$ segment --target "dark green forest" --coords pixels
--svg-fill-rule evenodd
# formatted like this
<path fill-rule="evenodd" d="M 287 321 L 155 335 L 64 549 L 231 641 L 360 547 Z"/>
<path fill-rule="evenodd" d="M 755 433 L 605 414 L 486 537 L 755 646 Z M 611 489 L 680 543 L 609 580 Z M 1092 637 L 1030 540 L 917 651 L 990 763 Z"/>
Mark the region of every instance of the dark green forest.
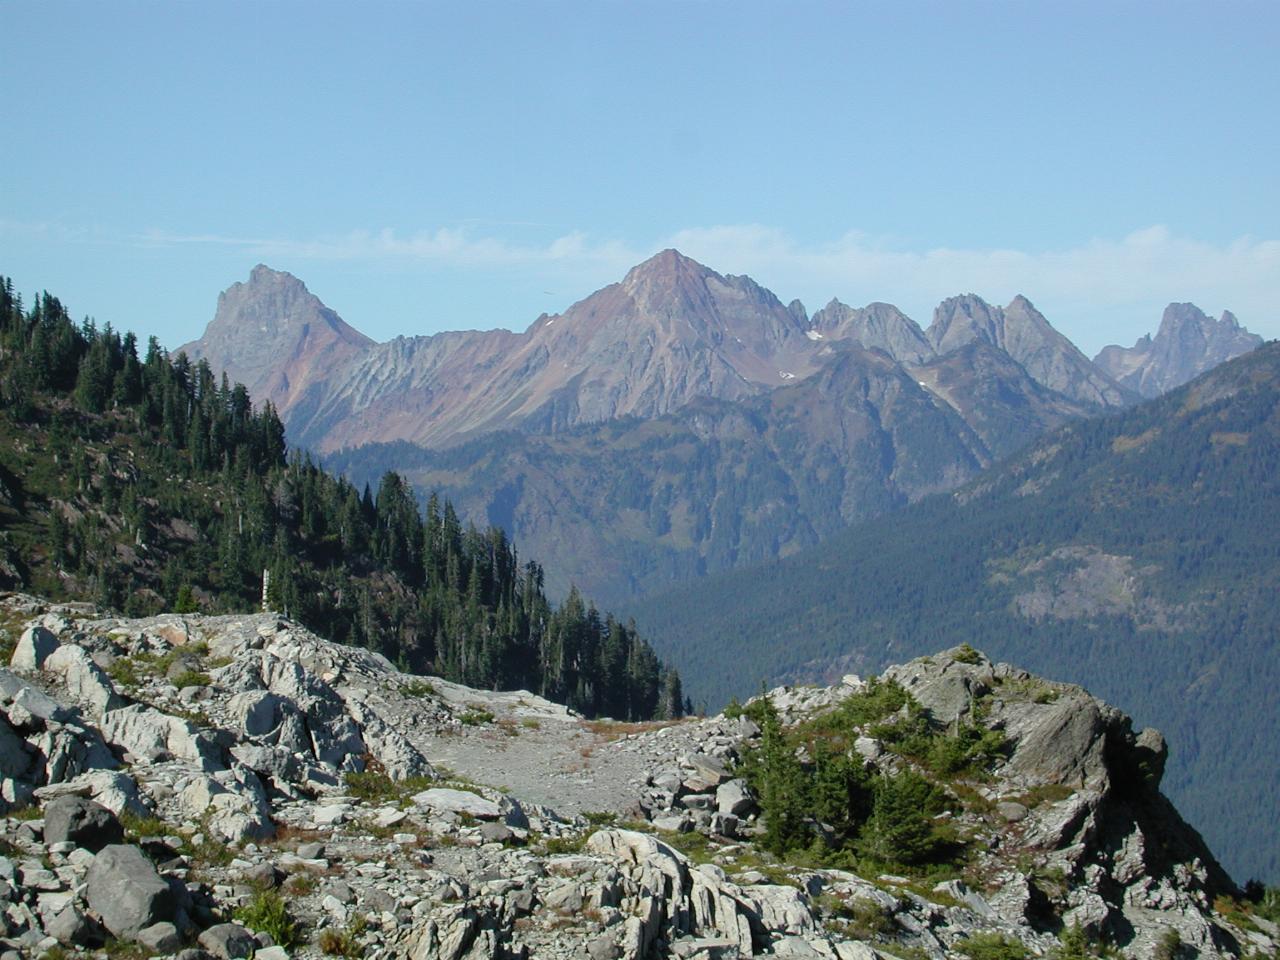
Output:
<path fill-rule="evenodd" d="M 690 696 L 714 709 L 732 695 L 747 696 L 766 683 L 830 679 L 844 672 L 876 673 L 886 665 L 963 643 L 1056 680 L 1078 682 L 1166 735 L 1172 751 L 1164 788 L 1236 876 L 1280 880 L 1280 750 L 1280 648 L 1280 344 L 1272 344 L 1218 368 L 1184 388 L 1120 414 L 1070 424 L 961 489 L 855 527 L 786 560 L 702 581 L 632 608 L 637 621 L 680 666 Z"/>
<path fill-rule="evenodd" d="M 0 278 L 0 588 L 25 589 L 56 600 L 87 600 L 139 617 L 166 610 L 218 613 L 257 609 L 266 570 L 271 605 L 332 640 L 375 649 L 403 668 L 489 689 L 528 689 L 588 714 L 635 720 L 678 715 L 684 709 L 679 676 L 660 661 L 633 625 L 601 613 L 574 591 L 557 607 L 548 601 L 539 564 L 521 559 L 501 528 L 463 526 L 450 503 L 432 497 L 421 509 L 410 486 L 392 471 L 361 490 L 303 454 L 287 451 L 283 424 L 268 402 L 256 408 L 244 387 L 181 355 L 170 357 L 153 337 L 141 357 L 136 338 L 86 319 L 77 325 L 57 298 L 42 292 L 25 307 L 11 280 Z"/>

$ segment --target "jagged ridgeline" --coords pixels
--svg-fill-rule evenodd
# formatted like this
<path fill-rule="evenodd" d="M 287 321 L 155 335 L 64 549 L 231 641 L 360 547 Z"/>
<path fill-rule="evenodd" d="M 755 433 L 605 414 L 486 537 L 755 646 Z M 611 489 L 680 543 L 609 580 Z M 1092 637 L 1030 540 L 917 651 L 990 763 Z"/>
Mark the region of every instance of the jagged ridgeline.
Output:
<path fill-rule="evenodd" d="M 287 453 L 282 423 L 269 401 L 256 409 L 246 388 L 217 377 L 208 365 L 170 357 L 153 337 L 140 361 L 136 338 L 88 320 L 76 325 L 58 299 L 44 292 L 25 308 L 10 279 L 0 280 L 0 589 L 21 586 L 57 599 L 90 600 L 139 616 L 164 610 L 222 612 L 251 610 L 260 602 L 264 569 L 273 605 L 334 640 L 375 649 L 404 667 L 479 687 L 531 690 L 589 714 L 631 719 L 679 715 L 683 702 L 677 672 L 664 666 L 634 628 L 596 610 L 575 591 L 557 608 L 548 603 L 539 564 L 521 560 L 501 529 L 463 527 L 451 505 L 433 497 L 421 511 L 408 484 L 392 472 L 361 491 L 303 455 Z"/>

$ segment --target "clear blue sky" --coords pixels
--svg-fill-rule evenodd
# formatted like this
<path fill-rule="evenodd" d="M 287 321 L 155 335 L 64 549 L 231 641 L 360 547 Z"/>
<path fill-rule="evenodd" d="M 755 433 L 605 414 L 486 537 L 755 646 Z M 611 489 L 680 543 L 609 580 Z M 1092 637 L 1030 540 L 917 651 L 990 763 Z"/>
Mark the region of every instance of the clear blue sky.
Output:
<path fill-rule="evenodd" d="M 851 304 L 891 300 L 924 324 L 941 296 L 971 291 L 1001 303 L 1022 291 L 1087 351 L 1154 329 L 1165 302 L 1190 299 L 1214 315 L 1227 307 L 1264 336 L 1280 337 L 1280 4 L 1233 2 L 812 3 L 701 2 L 321 3 L 73 3 L 0 1 L 0 81 L 6 131 L 0 143 L 0 269 L 28 293 L 45 287 L 82 313 L 175 345 L 200 334 L 220 291 L 260 262 L 295 273 L 351 323 L 376 338 L 457 328 L 524 327 L 541 312 L 560 310 L 669 244 L 725 273 L 744 273 L 813 311 L 834 295 Z"/>

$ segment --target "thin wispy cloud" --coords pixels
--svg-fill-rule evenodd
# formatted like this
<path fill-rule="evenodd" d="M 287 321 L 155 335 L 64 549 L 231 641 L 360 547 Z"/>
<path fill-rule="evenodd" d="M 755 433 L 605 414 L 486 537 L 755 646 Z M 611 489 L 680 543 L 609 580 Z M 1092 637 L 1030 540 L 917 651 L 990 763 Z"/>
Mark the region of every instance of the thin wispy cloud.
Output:
<path fill-rule="evenodd" d="M 202 244 L 242 247 L 251 254 L 266 257 L 287 257 L 291 259 L 344 261 L 396 259 L 476 267 L 498 267 L 545 263 L 626 263 L 637 254 L 618 241 L 595 242 L 579 231 L 568 233 L 542 244 L 517 244 L 498 237 L 478 235 L 471 229 L 442 227 L 434 230 L 403 234 L 389 228 L 373 231 L 364 229 L 306 239 L 252 238 L 198 234 L 185 235 L 162 231 L 151 231 L 136 237 L 137 242 L 151 246 Z"/>

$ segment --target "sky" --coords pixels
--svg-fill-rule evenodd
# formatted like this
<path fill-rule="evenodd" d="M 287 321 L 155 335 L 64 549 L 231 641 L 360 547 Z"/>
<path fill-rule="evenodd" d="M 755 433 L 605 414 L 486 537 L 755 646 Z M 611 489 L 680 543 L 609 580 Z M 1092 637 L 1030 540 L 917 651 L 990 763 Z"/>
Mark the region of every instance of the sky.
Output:
<path fill-rule="evenodd" d="M 1273 2 L 807 2 L 362 2 L 0 2 L 0 84 L 6 131 L 0 139 L 0 270 L 26 295 L 46 288 L 72 310 L 174 347 L 201 334 L 222 291 L 261 262 L 294 274 L 349 323 L 378 340 L 451 329 L 526 328 L 539 314 L 559 312 L 669 245 L 722 273 L 743 274 L 814 311 L 835 296 L 851 305 L 891 301 L 926 326 L 939 299 L 968 291 L 1003 304 L 1021 292 L 1088 353 L 1153 331 L 1167 302 L 1192 301 L 1214 316 L 1227 309 L 1267 339 L 1280 336 L 1280 5 Z"/>

